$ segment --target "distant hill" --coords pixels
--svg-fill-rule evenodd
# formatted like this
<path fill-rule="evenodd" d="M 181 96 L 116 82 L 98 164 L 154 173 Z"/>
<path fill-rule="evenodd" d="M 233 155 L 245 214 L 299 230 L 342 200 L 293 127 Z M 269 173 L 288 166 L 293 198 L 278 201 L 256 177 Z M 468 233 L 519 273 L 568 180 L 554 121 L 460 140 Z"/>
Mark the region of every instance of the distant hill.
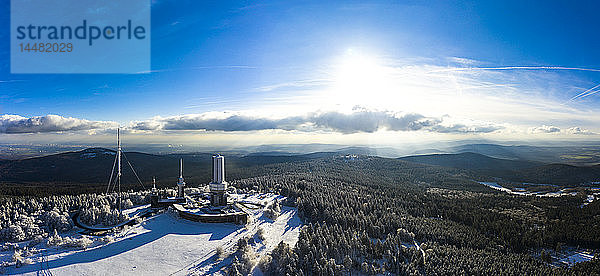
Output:
<path fill-rule="evenodd" d="M 511 160 L 495 158 L 476 153 L 466 152 L 468 153 L 448 154 L 440 154 L 418 155 L 398 158 L 401 160 L 425 164 L 456 168 L 472 170 L 495 171 L 501 171 L 508 170 L 512 171 L 535 167 L 544 164 L 537 162 L 529 161 Z"/>
<path fill-rule="evenodd" d="M 278 151 L 277 153 L 256 153 L 245 155 L 240 157 L 236 156 L 227 157 L 226 164 L 230 164 L 236 167 L 246 167 L 278 163 L 293 162 L 299 162 L 319 158 L 330 157 L 339 153 L 331 152 L 320 152 L 305 154 L 295 154 L 291 153 L 287 155 Z"/>
<path fill-rule="evenodd" d="M 576 166 L 561 164 L 551 164 L 530 168 L 516 173 L 514 177 L 521 179 L 525 182 L 540 183 L 564 184 L 583 183 L 592 181 L 595 182 L 600 181 L 600 165 L 585 167 Z"/>
<path fill-rule="evenodd" d="M 569 164 L 579 166 L 587 166 L 600 164 L 600 146 L 596 145 L 587 145 L 547 146 L 512 145 L 508 146 L 493 144 L 466 144 L 449 148 L 447 152 L 454 153 L 464 153 L 466 152 L 477 153 L 492 157 L 504 159 L 517 160 L 528 160 L 546 163 L 554 163 Z"/>
<path fill-rule="evenodd" d="M 31 191 L 37 189 L 63 189 L 55 193 L 75 191 L 97 192 L 106 189 L 115 156 L 115 151 L 103 148 L 89 148 L 84 150 L 68 152 L 18 160 L 0 160 L 0 190 L 7 194 L 20 194 L 21 189 L 27 188 Z M 473 172 L 472 180 L 491 176 L 519 182 L 546 183 L 568 185 L 576 185 L 583 182 L 600 181 L 600 166 L 583 167 L 555 164 L 548 165 L 541 162 L 496 158 L 476 153 L 466 153 L 453 154 L 435 154 L 411 156 L 399 158 L 396 162 L 415 164 L 426 167 L 437 166 Z M 184 178 L 191 187 L 210 182 L 211 157 L 213 153 L 192 153 L 159 155 L 136 152 L 126 152 L 122 164 L 123 177 L 122 182 L 123 189 L 137 189 L 139 185 L 127 162 L 129 160 L 146 188 L 150 187 L 153 177 L 156 177 L 158 187 L 172 187 L 178 178 L 180 157 L 184 160 Z M 353 147 L 343 148 L 338 151 L 303 154 L 286 153 L 281 151 L 246 154 L 227 153 L 226 158 L 227 179 L 238 179 L 279 172 L 283 168 L 295 167 L 293 163 L 319 159 L 330 159 L 336 156 L 349 154 L 370 155 L 370 151 Z M 379 168 L 391 174 L 398 173 L 392 168 Z M 292 164 L 281 166 L 271 164 L 284 164 Z M 397 160 L 384 158 L 384 160 Z"/>
<path fill-rule="evenodd" d="M 456 153 L 476 153 L 492 157 L 512 160 L 521 159 L 522 154 L 520 150 L 516 149 L 515 146 L 505 146 L 493 144 L 468 144 L 452 147 L 451 150 Z M 520 146 L 519 149 L 525 149 L 525 147 Z"/>
<path fill-rule="evenodd" d="M 265 145 L 240 148 L 252 154 L 259 154 L 261 155 L 267 153 L 274 155 L 279 155 L 287 153 L 289 155 L 313 153 L 324 152 L 331 152 L 353 154 L 370 155 L 384 157 L 395 157 L 402 156 L 402 151 L 396 148 L 390 147 L 349 146 L 334 144 L 285 144 L 279 145 Z"/>
<path fill-rule="evenodd" d="M 435 154 L 446 154 L 450 152 L 448 152 L 443 150 L 432 148 L 428 149 L 423 149 L 417 150 L 411 153 L 411 155 L 418 155 Z"/>
<path fill-rule="evenodd" d="M 13 185 L 13 187 L 32 186 L 48 186 L 57 187 L 61 186 L 94 187 L 100 190 L 100 187 L 107 187 L 116 152 L 112 150 L 103 148 L 89 148 L 84 150 L 68 152 L 18 160 L 0 160 L 0 185 Z M 211 159 L 212 153 L 195 153 L 159 155 L 136 152 L 125 152 L 122 162 L 122 186 L 126 188 L 136 188 L 140 186 L 127 161 L 129 161 L 146 187 L 150 187 L 153 177 L 156 177 L 158 187 L 171 187 L 176 182 L 179 175 L 179 158 L 184 159 L 184 176 L 187 183 L 196 186 L 201 183 L 208 183 L 210 179 Z M 332 156 L 337 153 L 329 152 L 323 152 L 307 154 L 259 153 L 248 155 L 226 155 L 226 168 L 228 180 L 254 176 L 261 171 L 248 168 L 277 163 L 297 162 Z"/>
<path fill-rule="evenodd" d="M 572 185 L 578 185 L 582 183 L 600 181 L 600 165 L 592 166 L 577 166 L 562 164 L 545 164 L 540 162 L 521 160 L 513 160 L 490 157 L 485 155 L 469 152 L 464 153 L 452 154 L 436 154 L 401 157 L 400 160 L 423 164 L 470 170 L 490 176 L 499 177 L 508 180 L 519 182 L 525 182 L 545 184 Z"/>
<path fill-rule="evenodd" d="M 7 182 L 20 182 L 24 183 L 33 182 L 78 183 L 95 183 L 108 182 L 115 157 L 115 151 L 102 148 L 91 148 L 80 151 L 60 153 L 41 157 L 30 158 L 19 160 L 12 160 L 0 163 L 0 181 Z M 177 157 L 161 156 L 135 152 L 127 152 L 125 156 L 133 165 L 143 181 L 150 181 L 153 176 L 157 176 L 177 178 L 178 168 Z M 122 166 L 123 176 L 123 183 L 133 183 L 137 182 L 124 157 Z M 194 166 L 193 162 L 189 165 Z"/>

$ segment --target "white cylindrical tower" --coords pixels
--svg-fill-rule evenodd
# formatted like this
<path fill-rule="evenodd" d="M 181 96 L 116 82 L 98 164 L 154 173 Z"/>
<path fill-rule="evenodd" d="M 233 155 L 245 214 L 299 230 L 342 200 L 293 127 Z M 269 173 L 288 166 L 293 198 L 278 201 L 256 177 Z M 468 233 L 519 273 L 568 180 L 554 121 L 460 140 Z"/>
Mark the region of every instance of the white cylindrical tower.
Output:
<path fill-rule="evenodd" d="M 218 154 L 212 156 L 212 170 L 213 174 L 212 181 L 209 185 L 210 190 L 211 194 L 211 205 L 216 206 L 222 206 L 227 204 L 226 193 L 227 187 L 227 183 L 225 180 L 225 174 L 224 157 Z"/>
<path fill-rule="evenodd" d="M 217 154 L 212 157 L 213 165 L 212 163 L 213 169 L 213 174 L 212 183 L 224 183 L 225 181 L 225 176 L 224 157 L 222 156 Z"/>

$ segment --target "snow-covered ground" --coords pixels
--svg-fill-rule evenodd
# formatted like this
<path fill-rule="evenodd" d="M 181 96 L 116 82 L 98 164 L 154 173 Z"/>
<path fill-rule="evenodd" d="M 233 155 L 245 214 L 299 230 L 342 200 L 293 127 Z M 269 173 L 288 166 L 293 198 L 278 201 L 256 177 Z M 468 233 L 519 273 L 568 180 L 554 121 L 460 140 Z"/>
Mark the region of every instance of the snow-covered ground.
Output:
<path fill-rule="evenodd" d="M 560 259 L 559 261 L 561 264 L 565 264 L 569 266 L 571 266 L 577 263 L 582 262 L 593 260 L 594 256 L 591 252 L 585 251 L 577 251 L 572 254 L 566 256 Z"/>
<path fill-rule="evenodd" d="M 551 197 L 571 196 L 575 196 L 579 193 L 575 192 L 567 192 L 566 189 L 562 189 L 556 192 L 531 192 L 526 190 L 526 188 L 515 188 L 511 189 L 503 187 L 495 182 L 478 182 L 478 183 L 494 189 L 512 194 L 526 196 Z M 600 193 L 596 192 L 600 188 L 596 187 L 583 187 L 588 192 L 585 192 L 586 198 L 580 206 L 582 208 L 600 198 Z M 551 186 L 556 187 L 555 185 L 545 184 L 540 184 L 522 183 L 526 185 L 547 186 Z"/>
<path fill-rule="evenodd" d="M 150 206 L 150 204 L 146 204 L 148 205 L 143 205 L 135 207 L 121 211 L 124 213 L 122 214 L 126 214 L 130 217 L 134 217 L 137 216 L 142 213 L 146 211 Z"/>
<path fill-rule="evenodd" d="M 222 248 L 226 254 L 232 253 L 239 239 L 255 236 L 257 231 L 262 228 L 262 238 L 253 244 L 258 255 L 268 254 L 281 240 L 294 247 L 298 239 L 301 222 L 294 208 L 282 207 L 282 212 L 275 221 L 263 216 L 263 208 L 245 210 L 252 215 L 247 225 L 239 225 L 228 223 L 202 223 L 189 221 L 179 218 L 175 212 L 169 211 L 150 217 L 140 224 L 128 228 L 119 233 L 113 234 L 114 241 L 106 243 L 102 241 L 103 237 L 91 237 L 93 244 L 85 250 L 71 250 L 51 247 L 47 248 L 43 243 L 35 247 L 37 252 L 29 257 L 34 263 L 17 268 L 13 266 L 6 268 L 5 273 L 14 274 L 36 275 L 42 266 L 55 275 L 165 275 L 208 274 L 223 273 L 222 269 L 229 264 L 231 260 L 218 260 L 216 256 L 217 248 Z M 248 201 L 266 204 L 283 197 L 270 194 L 247 196 Z M 0 260 L 5 261 L 10 260 L 9 251 L 0 252 Z M 137 208 L 131 212 L 138 212 L 141 208 Z M 40 263 L 43 258 L 48 260 Z"/>
<path fill-rule="evenodd" d="M 582 207 L 587 205 L 593 202 L 599 198 L 600 198 L 600 193 L 596 193 L 598 192 L 591 194 L 592 195 L 587 195 L 587 197 L 584 201 L 584 203 L 580 206 Z"/>
<path fill-rule="evenodd" d="M 514 193 L 513 191 L 507 188 L 505 188 L 501 186 L 495 182 L 478 182 L 478 183 L 489 187 L 497 190 L 502 191 L 509 193 Z"/>
<path fill-rule="evenodd" d="M 520 195 L 527 196 L 550 197 L 571 196 L 577 195 L 577 192 L 567 192 L 564 188 L 556 192 L 529 192 L 524 188 L 516 188 L 512 190 L 508 188 L 503 187 L 495 182 L 478 182 L 478 183 L 500 191 L 506 192 L 510 194 Z M 547 186 L 547 184 L 538 184 L 541 185 Z"/>
<path fill-rule="evenodd" d="M 594 254 L 592 250 L 576 248 L 574 247 L 563 247 L 560 251 L 556 251 L 553 249 L 537 249 L 537 251 L 533 252 L 533 256 L 537 258 L 541 258 L 542 251 L 544 251 L 550 255 L 551 265 L 557 267 L 562 267 L 567 266 L 569 267 L 581 262 L 591 261 L 594 257 Z"/>

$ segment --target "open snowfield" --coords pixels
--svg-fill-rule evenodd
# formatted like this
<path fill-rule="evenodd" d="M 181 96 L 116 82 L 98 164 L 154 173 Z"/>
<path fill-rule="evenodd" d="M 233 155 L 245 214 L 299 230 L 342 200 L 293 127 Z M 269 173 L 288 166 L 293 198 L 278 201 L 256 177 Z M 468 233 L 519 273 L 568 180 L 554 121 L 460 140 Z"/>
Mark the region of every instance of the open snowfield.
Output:
<path fill-rule="evenodd" d="M 477 182 L 488 187 L 511 194 L 527 196 L 549 197 L 572 196 L 578 195 L 576 192 L 572 192 L 568 193 L 564 191 L 566 189 L 562 189 L 557 192 L 529 192 L 524 188 L 516 188 L 512 190 L 501 186 L 495 182 Z M 525 183 L 528 185 L 534 185 L 529 183 Z M 541 185 L 546 186 L 546 184 L 536 184 Z"/>
<path fill-rule="evenodd" d="M 556 192 L 530 192 L 525 189 L 527 188 L 515 188 L 511 189 L 503 187 L 495 182 L 477 182 L 490 188 L 505 192 L 511 194 L 525 196 L 550 197 L 575 196 L 579 193 L 575 192 L 565 192 L 565 189 L 562 189 Z M 599 188 L 595 187 L 587 187 L 586 190 L 586 198 L 580 207 L 586 206 L 591 203 L 600 198 L 600 193 L 596 192 Z M 544 184 L 540 184 L 524 183 L 522 184 L 531 186 L 533 185 L 542 186 L 554 186 L 556 185 Z"/>
<path fill-rule="evenodd" d="M 585 251 L 576 251 L 571 254 L 564 257 L 559 260 L 560 263 L 565 264 L 571 266 L 577 263 L 582 262 L 593 260 L 594 256 L 591 252 Z"/>
<path fill-rule="evenodd" d="M 255 236 L 258 229 L 262 228 L 264 240 L 257 239 L 253 245 L 258 255 L 268 254 L 281 240 L 294 246 L 298 239 L 301 223 L 295 208 L 283 207 L 280 216 L 274 221 L 263 216 L 263 208 L 249 209 L 251 217 L 247 226 L 228 223 L 202 223 L 189 221 L 179 218 L 175 212 L 167 211 L 149 218 L 142 223 L 126 229 L 120 233 L 113 234 L 114 241 L 103 243 L 100 237 L 91 237 L 94 241 L 90 247 L 84 250 L 71 250 L 51 247 L 47 249 L 44 243 L 34 247 L 40 250 L 30 257 L 33 263 L 17 268 L 13 266 L 6 268 L 4 273 L 13 274 L 37 275 L 42 266 L 55 275 L 154 275 L 219 274 L 226 265 L 232 261 L 228 257 L 221 261 L 217 259 L 216 252 L 219 246 L 228 254 L 232 253 L 238 240 L 242 238 Z M 273 195 L 254 195 L 247 198 L 251 201 L 267 203 L 281 197 Z M 0 257 L 4 261 L 11 258 L 3 253 Z M 43 256 L 47 256 L 47 262 L 39 263 Z"/>

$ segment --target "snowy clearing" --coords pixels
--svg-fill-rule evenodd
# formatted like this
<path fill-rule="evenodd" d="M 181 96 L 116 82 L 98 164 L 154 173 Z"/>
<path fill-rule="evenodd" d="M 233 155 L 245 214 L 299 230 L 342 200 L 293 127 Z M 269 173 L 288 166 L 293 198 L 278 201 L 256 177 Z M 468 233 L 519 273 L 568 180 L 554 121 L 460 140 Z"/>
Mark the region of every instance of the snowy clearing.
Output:
<path fill-rule="evenodd" d="M 564 257 L 559 260 L 560 263 L 563 264 L 570 266 L 580 262 L 584 262 L 592 260 L 594 256 L 591 252 L 587 251 L 577 251 L 572 254 Z"/>
<path fill-rule="evenodd" d="M 263 215 L 263 207 L 247 211 L 252 215 L 248 225 L 238 225 L 230 223 L 200 223 L 180 219 L 174 211 L 167 211 L 158 214 L 133 227 L 126 227 L 122 232 L 111 235 L 108 243 L 101 237 L 90 237 L 94 242 L 85 250 L 72 250 L 52 247 L 48 247 L 43 243 L 34 247 L 32 255 L 27 258 L 33 263 L 17 268 L 13 265 L 4 269 L 5 274 L 37 275 L 42 266 L 55 275 L 153 275 L 224 274 L 223 269 L 232 261 L 226 258 L 222 260 L 217 258 L 216 253 L 219 246 L 227 254 L 231 254 L 240 238 L 254 237 L 260 228 L 264 239 L 254 238 L 257 242 L 252 245 L 260 256 L 267 254 L 280 242 L 284 241 L 293 247 L 297 242 L 301 224 L 295 208 L 282 207 L 281 213 L 274 221 Z M 284 197 L 269 194 L 247 196 L 248 200 L 265 204 Z M 12 251 L 0 252 L 0 261 L 10 261 Z M 140 207 L 128 211 L 140 212 Z M 80 234 L 72 231 L 71 235 L 75 237 Z"/>
<path fill-rule="evenodd" d="M 524 188 L 516 188 L 513 190 L 501 186 L 495 182 L 478 182 L 478 183 L 500 191 L 506 192 L 510 194 L 520 195 L 527 196 L 550 197 L 571 196 L 577 195 L 577 192 L 566 192 L 565 189 L 562 189 L 557 192 L 545 192 L 547 193 L 539 192 L 529 192 Z M 545 183 L 544 186 L 548 186 Z"/>

